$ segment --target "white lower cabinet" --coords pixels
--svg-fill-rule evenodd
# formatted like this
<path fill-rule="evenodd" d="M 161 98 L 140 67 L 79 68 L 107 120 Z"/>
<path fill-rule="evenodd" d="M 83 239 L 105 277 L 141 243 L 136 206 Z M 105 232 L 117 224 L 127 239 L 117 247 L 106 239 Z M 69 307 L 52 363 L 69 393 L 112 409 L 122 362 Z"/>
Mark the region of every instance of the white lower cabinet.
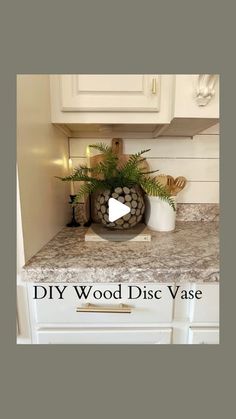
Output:
<path fill-rule="evenodd" d="M 209 283 L 207 284 L 203 284 L 200 286 L 195 283 L 192 287 L 193 290 L 200 289 L 202 292 L 202 298 L 198 300 L 194 300 L 191 302 L 190 309 L 189 318 L 190 316 L 190 322 L 195 323 L 203 323 L 207 321 L 209 323 L 214 323 L 219 324 L 219 285 Z"/>
<path fill-rule="evenodd" d="M 159 283 L 139 284 L 58 284 L 38 284 L 28 284 L 28 296 L 30 312 L 32 339 L 32 344 L 215 344 L 219 343 L 219 284 L 214 283 L 204 284 L 192 284 L 188 283 L 179 285 Z M 202 294 L 201 299 L 185 297 L 197 292 Z"/>
<path fill-rule="evenodd" d="M 219 329 L 217 328 L 204 328 L 190 327 L 189 332 L 188 339 L 188 343 L 191 344 L 218 344 L 219 342 Z"/>
<path fill-rule="evenodd" d="M 136 329 L 126 329 L 118 328 L 116 329 L 110 329 L 102 330 L 96 329 L 71 331 L 66 329 L 62 330 L 44 331 L 38 331 L 36 334 L 36 343 L 41 344 L 171 344 L 172 330 L 171 328 L 155 329 L 150 328 Z"/>

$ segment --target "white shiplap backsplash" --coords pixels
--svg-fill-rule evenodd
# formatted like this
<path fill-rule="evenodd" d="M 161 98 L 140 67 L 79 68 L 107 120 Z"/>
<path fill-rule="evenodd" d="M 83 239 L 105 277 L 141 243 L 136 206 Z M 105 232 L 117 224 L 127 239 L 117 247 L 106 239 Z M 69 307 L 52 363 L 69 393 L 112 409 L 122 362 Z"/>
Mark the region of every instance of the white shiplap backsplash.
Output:
<path fill-rule="evenodd" d="M 178 202 L 183 203 L 219 203 L 219 123 L 209 129 L 193 137 L 193 139 L 185 138 L 146 139 L 127 139 L 123 138 L 124 153 L 129 154 L 137 152 L 143 149 L 152 149 L 146 156 L 151 170 L 159 169 L 159 173 L 164 173 L 176 177 L 181 175 L 186 177 L 188 181 L 186 188 L 178 195 Z M 73 168 L 82 163 L 86 163 L 86 148 L 89 144 L 97 142 L 102 142 L 110 144 L 111 140 L 100 138 L 96 140 L 92 139 L 70 138 L 70 154 L 73 164 Z"/>

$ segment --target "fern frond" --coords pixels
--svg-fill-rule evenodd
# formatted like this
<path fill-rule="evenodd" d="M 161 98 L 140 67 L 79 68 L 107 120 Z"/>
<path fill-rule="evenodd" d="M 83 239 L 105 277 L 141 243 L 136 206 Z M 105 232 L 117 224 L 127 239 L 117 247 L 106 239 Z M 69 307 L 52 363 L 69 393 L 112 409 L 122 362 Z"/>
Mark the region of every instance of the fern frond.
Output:
<path fill-rule="evenodd" d="M 75 172 L 79 171 L 80 170 L 84 171 L 86 173 L 93 173 L 97 171 L 97 168 L 95 167 L 91 168 L 93 167 L 89 167 L 86 165 L 81 164 L 81 165 L 75 168 L 74 171 Z"/>
<path fill-rule="evenodd" d="M 149 149 L 145 150 L 143 150 L 138 153 L 132 154 L 129 158 L 127 162 L 123 165 L 122 170 L 123 176 L 126 178 L 133 178 L 133 179 L 136 177 L 138 181 L 141 174 L 141 172 L 139 167 L 139 163 L 145 160 L 145 158 L 140 157 L 145 153 L 151 150 Z"/>
<path fill-rule="evenodd" d="M 75 169 L 71 175 L 64 177 L 56 177 L 63 181 L 81 181 L 85 183 L 80 186 L 79 192 L 76 197 L 75 203 L 78 203 L 82 196 L 85 196 L 94 192 L 97 190 L 113 189 L 119 186 L 122 187 L 126 186 L 131 187 L 138 184 L 148 195 L 157 196 L 168 202 L 171 207 L 175 210 L 175 204 L 164 186 L 159 183 L 155 178 L 151 178 L 149 175 L 158 171 L 159 170 L 145 171 L 141 164 L 145 159 L 142 155 L 151 150 L 149 149 L 143 150 L 130 156 L 127 162 L 122 165 L 119 162 L 118 156 L 113 152 L 111 147 L 106 144 L 101 142 L 102 143 L 92 144 L 88 146 L 95 149 L 103 154 L 103 160 L 99 162 L 94 168 L 88 168 L 87 165 L 81 165 Z"/>
<path fill-rule="evenodd" d="M 99 143 L 89 145 L 90 148 L 92 148 L 96 149 L 102 153 L 103 154 L 112 153 L 112 149 L 110 145 L 109 147 L 107 144 L 101 142 Z"/>
<path fill-rule="evenodd" d="M 74 204 L 78 203 L 81 198 L 90 194 L 98 190 L 103 190 L 108 188 L 108 186 L 106 182 L 101 180 L 95 179 L 94 179 L 89 182 L 82 184 L 79 190 L 79 192 L 76 196 L 74 203 Z"/>
<path fill-rule="evenodd" d="M 97 179 L 95 178 L 94 178 L 84 173 L 82 170 L 79 169 L 72 174 L 68 176 L 64 177 L 56 177 L 59 179 L 63 181 L 82 181 L 89 182 Z"/>
<path fill-rule="evenodd" d="M 159 183 L 156 179 L 149 177 L 143 177 L 141 180 L 140 184 L 145 192 L 149 195 L 152 196 L 157 196 L 161 199 L 169 203 L 169 205 L 173 208 L 174 212 L 176 209 L 175 204 L 169 193 L 166 190 L 164 186 Z"/>
<path fill-rule="evenodd" d="M 97 144 L 93 144 L 89 146 L 96 149 L 102 153 L 104 157 L 103 161 L 101 162 L 97 165 L 97 170 L 98 168 L 97 174 L 101 174 L 104 179 L 107 178 L 115 177 L 117 174 L 118 168 L 117 170 L 118 162 L 118 156 L 112 151 L 112 147 L 109 146 L 103 143 L 99 143 Z"/>

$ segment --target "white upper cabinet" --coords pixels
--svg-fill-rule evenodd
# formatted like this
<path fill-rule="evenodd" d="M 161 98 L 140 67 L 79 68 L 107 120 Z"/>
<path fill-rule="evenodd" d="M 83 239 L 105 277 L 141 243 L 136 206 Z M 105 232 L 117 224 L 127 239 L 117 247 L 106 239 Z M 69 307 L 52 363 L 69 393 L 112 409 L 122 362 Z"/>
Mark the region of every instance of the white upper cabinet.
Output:
<path fill-rule="evenodd" d="M 173 117 L 172 98 L 174 86 L 174 75 L 158 75 L 154 74 L 150 75 L 137 74 L 121 75 L 80 75 L 51 75 L 50 79 L 51 83 L 51 111 L 53 123 L 76 124 L 101 124 L 105 123 L 110 124 L 168 124 Z"/>
<path fill-rule="evenodd" d="M 154 138 L 160 136 L 192 136 L 216 123 L 219 117 L 219 81 L 217 75 L 177 75 L 137 74 L 102 74 L 96 75 L 71 74 L 67 75 L 50 75 L 51 93 L 51 119 L 53 123 L 63 125 L 70 136 L 79 136 L 79 132 L 82 131 L 81 136 L 87 131 L 102 135 L 113 136 L 128 133 L 135 138 L 137 133 L 143 132 L 144 138 Z"/>
<path fill-rule="evenodd" d="M 145 111 L 150 112 L 159 112 L 160 108 L 160 103 L 161 81 L 160 76 L 156 75 L 60 75 L 61 95 L 61 111 L 77 111 L 79 112 L 88 111 L 92 112 L 97 111 L 118 112 L 122 111 L 129 112 L 140 112 Z"/>

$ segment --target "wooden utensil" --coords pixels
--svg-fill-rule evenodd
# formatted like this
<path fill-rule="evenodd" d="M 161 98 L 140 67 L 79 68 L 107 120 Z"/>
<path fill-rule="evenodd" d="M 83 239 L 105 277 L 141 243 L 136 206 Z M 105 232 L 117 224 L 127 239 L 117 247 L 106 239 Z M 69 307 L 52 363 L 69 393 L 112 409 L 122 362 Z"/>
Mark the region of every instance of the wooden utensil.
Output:
<path fill-rule="evenodd" d="M 180 176 L 178 177 L 174 180 L 174 183 L 171 193 L 174 197 L 175 196 L 182 190 L 183 190 L 186 185 L 187 181 L 186 177 Z"/>
<path fill-rule="evenodd" d="M 162 186 L 166 187 L 167 183 L 167 176 L 163 174 L 161 174 L 155 177 L 155 178 Z"/>
<path fill-rule="evenodd" d="M 174 178 L 172 176 L 168 175 L 167 176 L 167 181 L 166 188 L 170 195 L 171 193 L 172 195 L 172 191 L 174 184 Z"/>

